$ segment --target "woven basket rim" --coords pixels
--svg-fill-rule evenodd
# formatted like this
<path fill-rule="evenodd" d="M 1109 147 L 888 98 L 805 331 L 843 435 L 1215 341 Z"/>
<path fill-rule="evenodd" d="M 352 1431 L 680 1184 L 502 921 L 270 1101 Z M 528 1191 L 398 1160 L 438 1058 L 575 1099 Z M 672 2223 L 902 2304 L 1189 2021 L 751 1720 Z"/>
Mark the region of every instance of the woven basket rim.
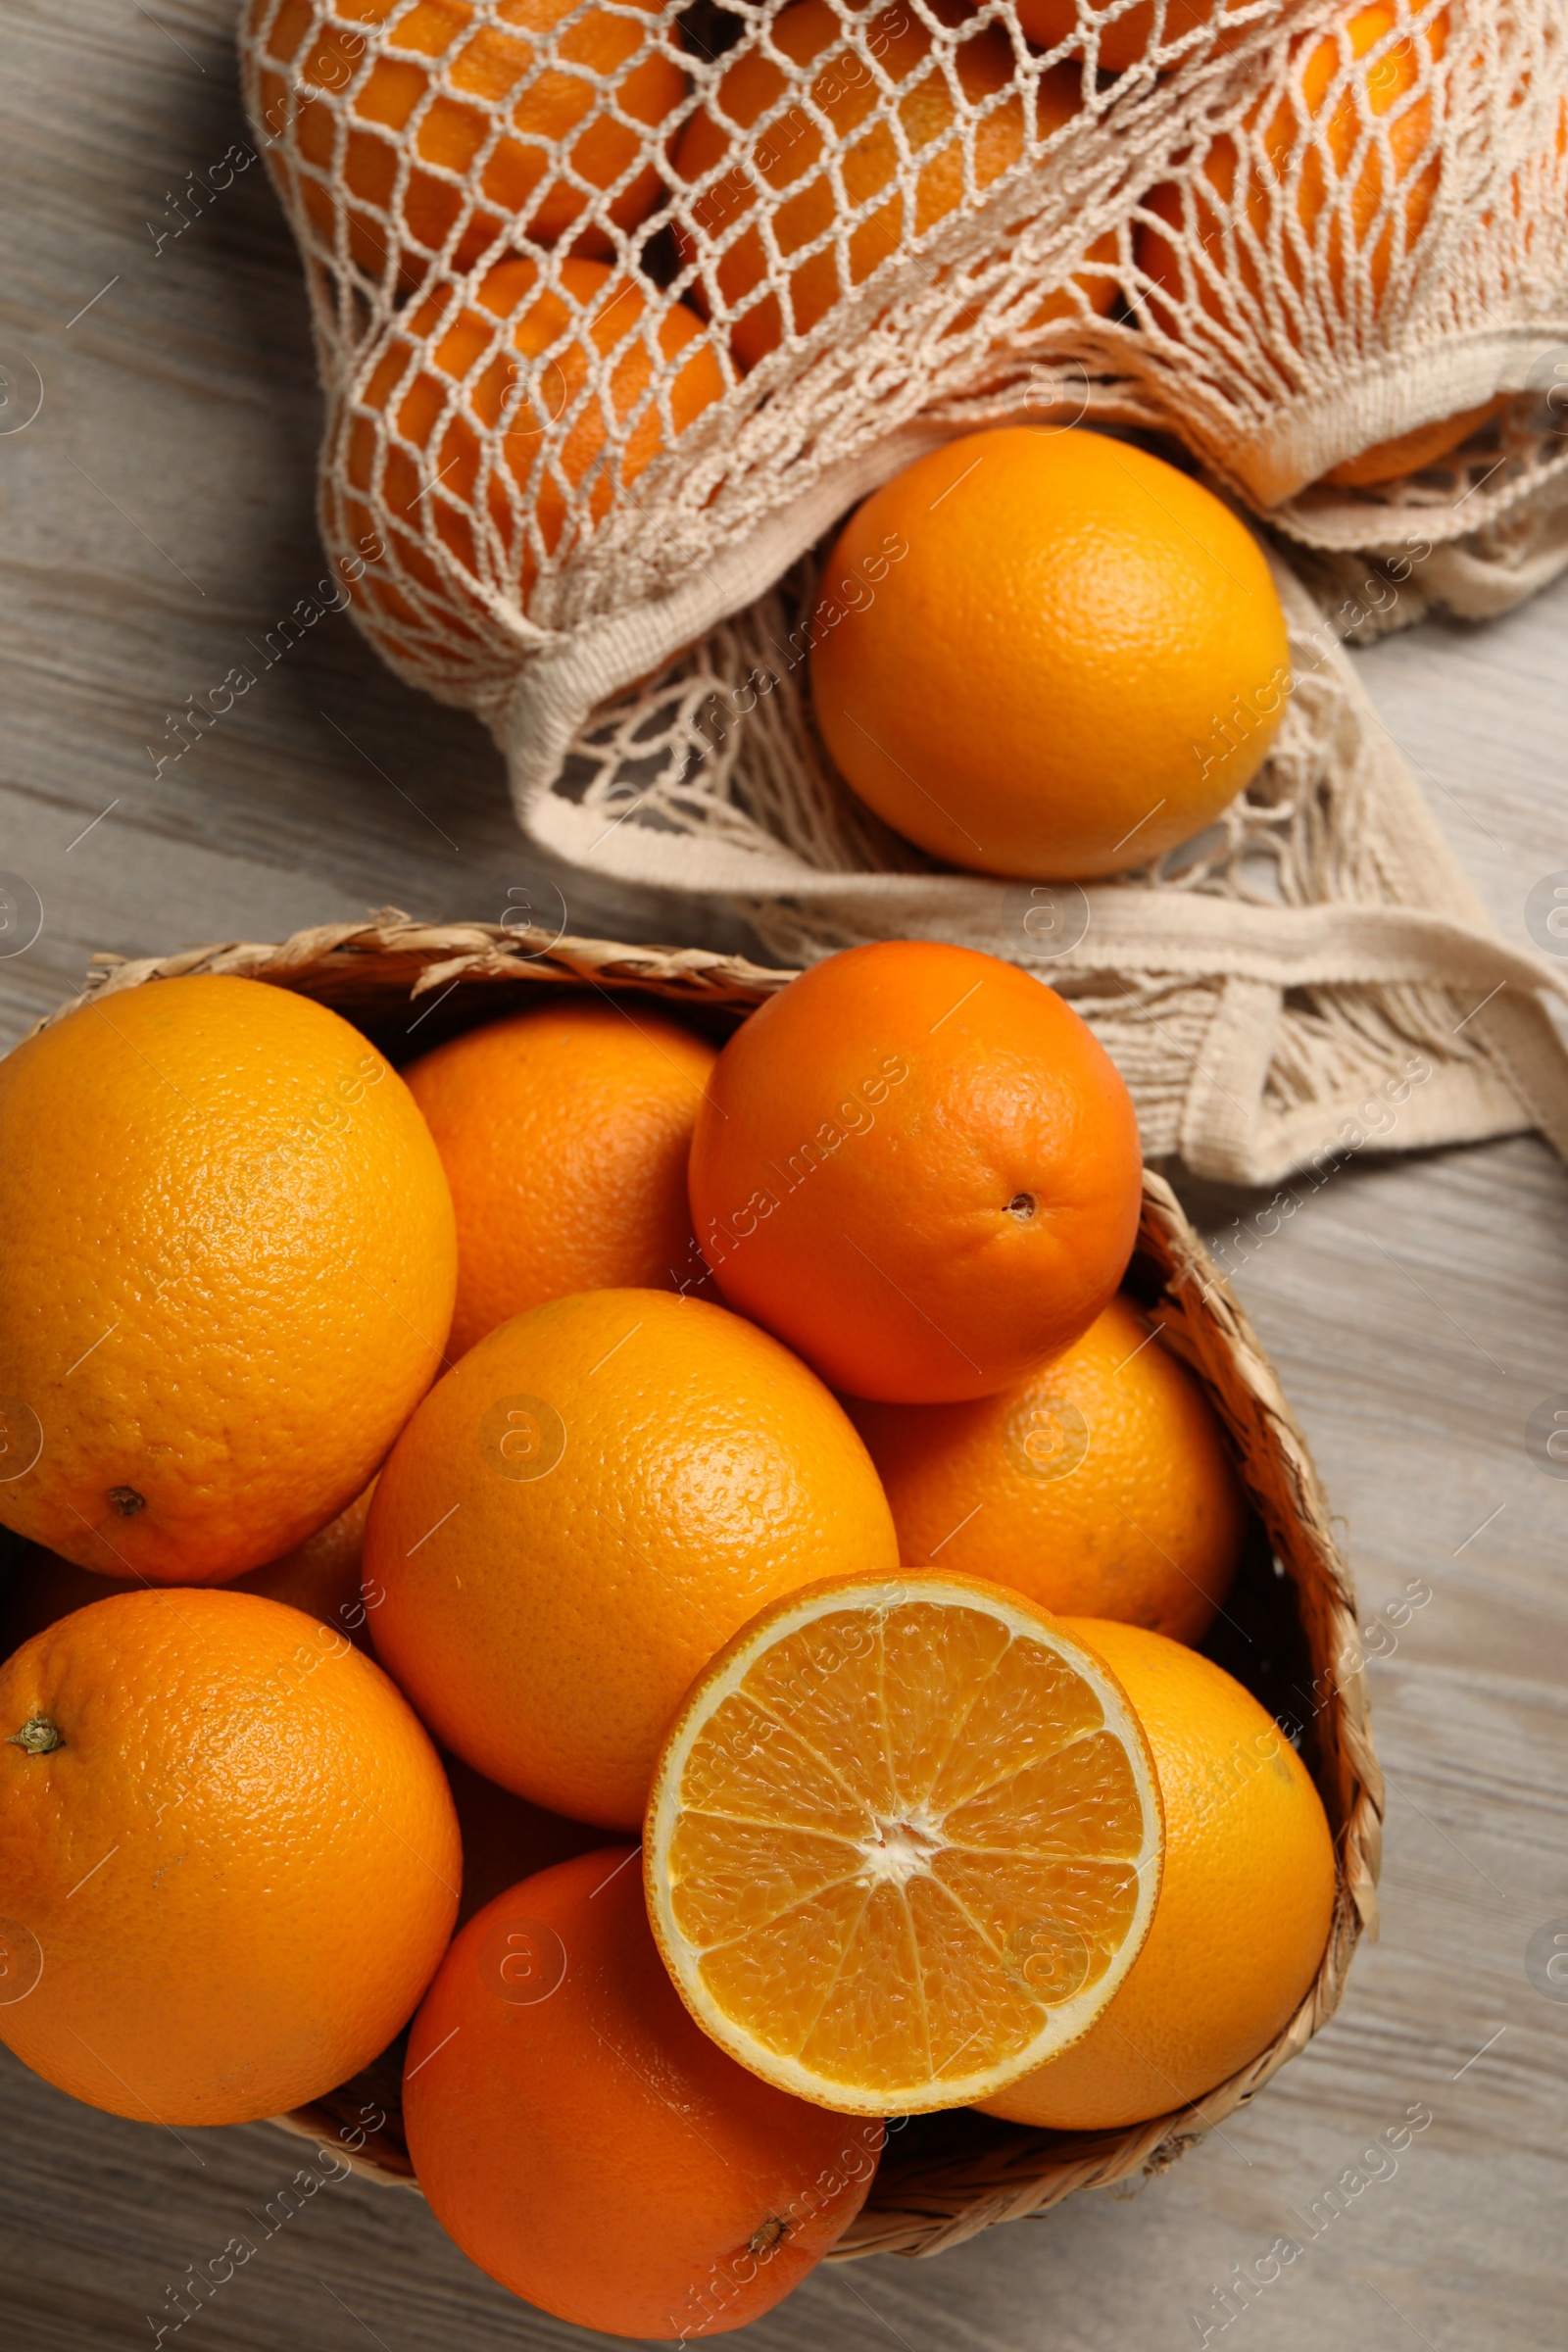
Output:
<path fill-rule="evenodd" d="M 1104 2187 L 1162 2169 L 1251 2097 L 1322 2028 L 1339 2004 L 1359 1934 L 1375 1935 L 1384 1787 L 1372 1742 L 1353 1591 L 1310 1455 L 1264 1349 L 1166 1180 L 1146 1169 L 1138 1256 L 1157 1273 L 1172 1346 L 1202 1381 L 1230 1434 L 1244 1482 L 1293 1588 L 1320 1699 L 1314 1718 L 1321 1762 L 1316 1778 L 1335 1833 L 1337 1886 L 1334 1922 L 1319 1973 L 1296 2013 L 1266 2050 L 1193 2105 L 1122 2130 L 1070 2134 L 995 2124 L 982 2150 L 948 2159 L 905 2159 L 892 2139 L 865 2206 L 828 2259 L 933 2254 L 1000 2223 L 1043 2212 L 1083 2187 Z M 618 943 L 491 923 L 423 924 L 389 906 L 359 922 L 311 927 L 279 942 L 221 941 L 151 958 L 94 955 L 83 990 L 37 1022 L 29 1036 L 91 1002 L 163 979 L 202 974 L 243 977 L 299 989 L 348 1016 L 432 999 L 429 1011 L 464 991 L 464 1011 L 489 996 L 491 1016 L 538 984 L 651 993 L 676 1004 L 744 1015 L 798 975 L 713 951 Z M 395 2133 L 362 2132 L 349 2161 L 363 2177 L 417 2187 Z M 330 2097 L 274 2120 L 286 2130 L 342 2142 L 345 2130 Z"/>

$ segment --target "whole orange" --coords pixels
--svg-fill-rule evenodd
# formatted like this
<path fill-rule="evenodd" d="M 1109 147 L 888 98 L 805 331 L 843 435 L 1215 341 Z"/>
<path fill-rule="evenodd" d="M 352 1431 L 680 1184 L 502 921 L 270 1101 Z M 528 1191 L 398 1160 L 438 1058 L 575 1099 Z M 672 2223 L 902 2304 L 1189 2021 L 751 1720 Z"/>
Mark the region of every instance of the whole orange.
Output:
<path fill-rule="evenodd" d="M 852 287 L 965 200 L 964 140 L 953 84 L 927 28 L 900 4 L 872 15 L 862 34 L 876 73 L 846 37 L 844 18 L 825 0 L 792 0 L 769 24 L 767 48 L 749 43 L 724 71 L 712 102 L 687 121 L 674 150 L 674 176 L 699 191 L 689 208 L 690 228 L 676 224 L 683 262 L 698 258 L 696 231 L 724 245 L 714 265 L 695 282 L 691 298 L 705 309 L 723 306 L 738 365 L 749 369 L 790 333 L 805 334 Z M 981 192 L 1021 160 L 1026 116 L 1010 45 L 999 26 L 978 26 L 957 45 L 952 72 L 969 108 L 998 100 L 973 123 L 973 185 Z M 1066 68 L 1041 77 L 1036 93 L 1036 136 L 1059 128 L 1081 106 L 1081 74 Z M 1090 258 L 1102 267 L 1076 279 L 1083 305 L 1103 314 L 1115 301 L 1115 238 L 1100 239 Z M 895 113 L 918 173 L 911 220 L 898 189 L 902 141 L 888 113 L 872 120 L 882 91 L 879 75 L 900 88 Z M 887 200 L 848 233 L 842 258 L 831 232 L 846 204 L 858 209 L 887 189 Z M 784 197 L 771 212 L 769 243 L 757 225 L 728 234 L 766 189 Z M 806 256 L 788 269 L 789 322 L 768 283 L 772 243 L 783 257 Z M 1050 298 L 1031 323 L 1077 313 L 1081 305 L 1064 289 Z M 791 82 L 781 59 L 815 69 L 808 87 Z M 765 125 L 747 153 L 735 157 L 735 133 Z M 834 133 L 832 171 L 824 163 L 824 119 Z"/>
<path fill-rule="evenodd" d="M 1181 341 L 1194 304 L 1230 336 L 1255 333 L 1260 312 L 1273 332 L 1300 348 L 1322 341 L 1318 311 L 1354 330 L 1383 311 L 1395 266 L 1419 252 L 1439 192 L 1443 167 L 1442 118 L 1435 103 L 1451 25 L 1446 6 L 1413 21 L 1390 0 L 1346 7 L 1333 24 L 1291 44 L 1287 83 L 1260 94 L 1242 122 L 1240 136 L 1223 132 L 1205 153 L 1198 180 L 1185 190 L 1165 182 L 1144 201 L 1172 233 L 1145 220 L 1137 230 L 1136 261 L 1160 291 L 1148 296 L 1151 314 L 1161 330 Z M 1320 477 L 1337 488 L 1377 486 L 1440 462 L 1508 404 L 1503 395 L 1349 453 Z M 1559 119 L 1557 152 L 1563 150 L 1567 111 Z M 1187 305 L 1185 318 L 1162 295 Z"/>
<path fill-rule="evenodd" d="M 812 2269 L 864 2203 L 884 2134 L 881 2122 L 837 2115 L 772 2088 L 724 2055 L 692 2020 L 665 1974 L 647 1922 L 634 1846 L 592 1852 L 532 1877 L 493 1901 L 457 1936 L 413 2025 L 404 2083 L 404 2121 L 418 2180 L 437 2218 L 467 2256 L 515 2294 L 574 2325 L 615 2335 L 688 2339 L 739 2328 L 775 2305 Z"/>
<path fill-rule="evenodd" d="M 750 1017 L 719 1054 L 693 1142 L 690 1182 L 697 1236 L 726 1298 L 792 1345 L 833 1387 L 863 1397 L 926 1403 L 988 1395 L 1017 1381 L 1078 1339 L 1117 1291 L 1141 1215 L 1141 1165 L 1136 1118 L 1124 1083 L 1087 1026 L 1055 993 L 1016 967 L 969 950 L 924 942 L 889 942 L 849 950 L 812 966 Z"/>
<path fill-rule="evenodd" d="M 847 523 L 831 556 L 811 628 L 810 678 L 816 721 L 845 781 L 889 825 L 939 858 L 982 871 L 1031 877 L 1091 877 L 1145 863 L 1203 828 L 1253 777 L 1276 731 L 1291 684 L 1286 623 L 1264 555 L 1247 529 L 1211 493 L 1165 462 L 1093 431 L 1006 427 L 962 437 L 921 458 L 866 500 Z M 879 580 L 873 591 L 845 599 L 833 584 L 856 575 Z"/>
<path fill-rule="evenodd" d="M 1004 1585 L 1053 1612 L 1133 1622 L 1191 1644 L 1202 1639 L 1230 1586 L 1246 1540 L 1248 1507 L 1215 1412 L 1196 1379 L 1161 1344 L 1147 1319 L 1124 1298 L 1116 1298 L 1076 1344 L 1041 1371 L 996 1396 L 946 1405 L 855 1404 L 851 1410 L 885 1486 L 906 1566 L 929 1563 Z"/>
<path fill-rule="evenodd" d="M 676 302 L 651 327 L 646 290 L 630 276 L 589 260 L 563 261 L 547 286 L 535 262 L 519 258 L 498 263 L 470 288 L 438 288 L 408 306 L 390 327 L 347 415 L 345 514 L 349 533 L 362 544 L 371 529 L 381 530 L 417 587 L 450 601 L 452 558 L 483 609 L 502 548 L 523 597 L 569 529 L 572 494 L 592 474 L 585 505 L 592 520 L 608 513 L 617 480 L 626 489 L 668 444 L 652 353 L 676 365 L 664 389 L 673 432 L 682 433 L 725 389 L 721 367 L 695 312 Z M 406 625 L 417 618 L 403 592 L 373 569 L 365 573 L 361 592 L 383 615 Z M 607 408 L 618 429 L 636 413 L 612 466 L 608 458 Z M 601 361 L 610 363 L 603 391 L 590 381 Z M 535 482 L 532 474 L 549 436 L 550 460 Z M 379 503 L 374 516 L 363 501 L 373 491 Z"/>
<path fill-rule="evenodd" d="M 370 1652 L 369 1621 L 362 1592 L 361 1554 L 370 1488 L 343 1512 L 290 1552 L 234 1580 L 222 1589 L 253 1592 L 287 1604 L 346 1634 L 358 1648 Z M 112 1593 L 163 1589 L 157 1579 L 111 1577 L 88 1570 L 40 1547 L 30 1546 L 0 1587 L 0 1658 L 66 1615 Z"/>
<path fill-rule="evenodd" d="M 1200 2099 L 1266 2049 L 1305 1998 L 1322 1959 L 1335 1911 L 1335 1850 L 1322 1803 L 1302 1763 L 1274 1720 L 1239 1683 L 1199 1653 L 1141 1627 L 1078 1618 L 1063 1626 L 1105 1659 L 1130 1698 L 1153 1751 L 1166 1824 L 1164 1871 L 1152 1925 L 1128 1976 L 1103 2012 L 1075 2045 L 983 2105 L 1008 2121 L 1071 2131 L 1118 2128 L 1168 2113 Z"/>
<path fill-rule="evenodd" d="M 0 1478 L 0 1522 L 87 1568 L 166 1583 L 219 1584 L 290 1550 L 359 1496 L 442 1361 L 456 1283 L 456 1248 L 451 1199 L 433 1142 L 404 1083 L 364 1036 L 328 1009 L 285 989 L 240 978 L 194 976 L 155 982 L 91 1002 L 24 1043 L 0 1065 L 0 1461 L 21 1465 Z"/>
<path fill-rule="evenodd" d="M 514 1314 L 569 1292 L 603 1288 L 675 1287 L 690 1271 L 695 1253 L 685 1185 L 690 1139 L 715 1051 L 686 1028 L 640 1005 L 574 1000 L 518 1013 L 444 1044 L 406 1070 L 406 1080 L 435 1138 L 452 1191 L 458 1223 L 458 1291 L 450 1346 L 455 1356 Z"/>
<path fill-rule="evenodd" d="M 299 153 L 314 171 L 301 173 L 300 195 L 322 236 L 336 243 L 331 173 L 341 172 L 349 252 L 368 276 L 380 278 L 391 254 L 405 278 L 416 282 L 457 228 L 453 263 L 469 270 L 494 246 L 524 236 L 548 246 L 570 234 L 574 251 L 609 256 L 614 231 L 632 229 L 655 210 L 662 191 L 659 172 L 641 158 L 646 134 L 680 105 L 686 79 L 675 58 L 660 45 L 655 0 L 629 0 L 652 20 L 644 26 L 626 8 L 576 8 L 571 0 L 503 0 L 483 11 L 466 0 L 353 0 L 348 23 L 326 19 L 312 0 L 281 0 L 266 40 L 259 90 L 263 119 L 274 138 L 292 122 Z M 254 39 L 265 20 L 270 0 L 249 0 L 247 19 Z M 461 185 L 482 153 L 475 194 L 467 200 Z"/>
<path fill-rule="evenodd" d="M 1254 334 L 1259 312 L 1294 344 L 1314 331 L 1298 315 L 1302 302 L 1345 318 L 1381 307 L 1395 260 L 1419 243 L 1439 188 L 1442 156 L 1432 151 L 1434 70 L 1447 46 L 1448 11 L 1443 7 L 1419 23 L 1407 23 L 1402 10 L 1378 0 L 1347 8 L 1329 29 L 1303 34 L 1291 48 L 1287 82 L 1261 91 L 1235 133 L 1218 134 L 1190 184 L 1161 183 L 1144 201 L 1173 234 L 1143 221 L 1135 242 L 1139 267 L 1162 289 L 1226 326 L 1239 319 Z M 1180 340 L 1183 319 L 1154 294 L 1147 298 L 1156 324 Z"/>
<path fill-rule="evenodd" d="M 386 1592 L 372 1619 L 377 1652 L 442 1742 L 493 1782 L 576 1820 L 630 1830 L 640 1822 L 663 1731 L 697 1670 L 764 1603 L 823 1575 L 896 1566 L 893 1522 L 870 1460 L 842 1408 L 811 1373 L 765 1332 L 710 1303 L 653 1290 L 599 1290 L 549 1302 L 502 1326 L 466 1354 L 412 1418 L 380 1477 L 366 1536 L 365 1570 Z"/>
<path fill-rule="evenodd" d="M 234 2123 L 277 2114 L 322 2094 L 374 2058 L 409 2016 L 444 1950 L 456 1914 L 461 1858 L 456 1818 L 434 1747 L 384 1674 L 338 1634 L 279 1603 L 233 1592 L 147 1592 L 109 1596 L 29 1640 L 0 1670 L 0 1873 L 12 1996 L 0 2008 L 0 2039 L 56 2087 L 117 2114 L 172 2125 Z"/>

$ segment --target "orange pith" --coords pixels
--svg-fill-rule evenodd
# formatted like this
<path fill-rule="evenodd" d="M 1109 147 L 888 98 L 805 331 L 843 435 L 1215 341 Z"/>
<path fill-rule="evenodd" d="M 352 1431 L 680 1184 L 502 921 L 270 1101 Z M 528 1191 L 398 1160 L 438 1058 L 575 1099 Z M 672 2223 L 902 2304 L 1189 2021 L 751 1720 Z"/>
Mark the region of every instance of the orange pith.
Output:
<path fill-rule="evenodd" d="M 1031 2070 L 1086 2031 L 1126 1974 L 1153 1913 L 1163 1841 L 1157 1788 L 1144 1737 L 1113 1677 L 1041 1610 L 975 1579 L 903 1575 L 895 1579 L 835 1579 L 789 1597 L 753 1621 L 701 1678 L 671 1731 L 655 1783 L 644 1844 L 650 1917 L 678 1989 L 719 2046 L 781 2088 L 842 2111 L 886 2114 L 962 2105 Z"/>

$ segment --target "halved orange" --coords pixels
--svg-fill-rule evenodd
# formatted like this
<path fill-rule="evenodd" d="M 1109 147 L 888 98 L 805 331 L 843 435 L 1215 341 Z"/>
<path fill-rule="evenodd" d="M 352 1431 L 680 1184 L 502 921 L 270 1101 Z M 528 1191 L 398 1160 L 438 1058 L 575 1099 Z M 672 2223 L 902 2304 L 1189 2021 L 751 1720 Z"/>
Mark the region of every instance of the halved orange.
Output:
<path fill-rule="evenodd" d="M 1163 1851 L 1163 1821 L 1152 1756 L 1126 1694 L 1103 1663 L 1046 1613 L 1004 1590 L 961 1575 L 833 1578 L 790 1594 L 753 1618 L 695 1682 L 665 1741 L 646 1817 L 645 1875 L 650 1920 L 674 1983 L 704 2030 L 741 2064 L 793 2094 L 841 2111 L 881 2115 L 953 2107 L 990 2096 L 1078 2038 L 1109 2001 L 1140 1948 L 1155 1907 Z"/>

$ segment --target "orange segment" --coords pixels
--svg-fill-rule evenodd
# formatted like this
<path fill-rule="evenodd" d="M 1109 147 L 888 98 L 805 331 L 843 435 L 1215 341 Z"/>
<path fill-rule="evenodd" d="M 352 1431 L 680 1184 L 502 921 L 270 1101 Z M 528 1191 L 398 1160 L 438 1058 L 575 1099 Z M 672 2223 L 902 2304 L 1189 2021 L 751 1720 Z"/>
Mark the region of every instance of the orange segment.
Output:
<path fill-rule="evenodd" d="M 850 2113 L 906 2113 L 969 2103 L 1017 2081 L 1086 2032 L 1128 1972 L 1152 1919 L 1163 1854 L 1163 1824 L 1151 1752 L 1123 1691 L 1095 1654 L 1020 1596 L 962 1576 L 834 1579 L 787 1596 L 754 1618 L 698 1679 L 668 1736 L 649 1805 L 644 1863 L 650 1917 L 671 1977 L 699 2023 L 738 2062 L 793 2094 Z"/>

